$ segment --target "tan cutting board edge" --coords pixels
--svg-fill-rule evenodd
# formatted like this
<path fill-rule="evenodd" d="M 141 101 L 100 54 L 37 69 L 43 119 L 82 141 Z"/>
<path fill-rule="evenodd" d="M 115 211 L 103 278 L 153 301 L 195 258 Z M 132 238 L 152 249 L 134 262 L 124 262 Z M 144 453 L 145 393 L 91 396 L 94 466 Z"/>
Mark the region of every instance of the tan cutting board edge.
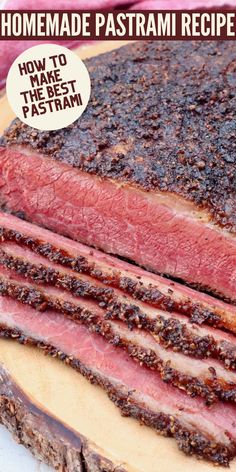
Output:
<path fill-rule="evenodd" d="M 134 419 L 122 417 L 117 409 L 100 388 L 93 386 L 78 373 L 57 360 L 46 357 L 36 349 L 20 345 L 13 341 L 0 340 L 0 361 L 7 369 L 15 383 L 27 394 L 33 403 L 38 406 L 41 411 L 52 415 L 87 439 L 94 445 L 94 451 L 111 461 L 117 469 L 119 465 L 129 472 L 191 472 L 211 472 L 214 466 L 209 463 L 186 456 L 178 450 L 175 441 L 158 435 L 149 428 L 139 425 Z M 231 472 L 236 472 L 236 463 L 231 464 Z M 217 467 L 217 472 L 224 472 L 225 468 Z"/>
<path fill-rule="evenodd" d="M 174 440 L 164 438 L 145 426 L 140 426 L 135 420 L 122 417 L 117 409 L 99 387 L 93 386 L 79 374 L 55 359 L 48 358 L 41 352 L 33 348 L 20 345 L 13 341 L 0 340 L 0 364 L 6 368 L 12 381 L 8 381 L 8 398 L 4 390 L 7 378 L 0 372 L 0 414 L 2 419 L 4 408 L 8 409 L 4 419 L 5 423 L 10 429 L 12 423 L 9 419 L 11 415 L 17 417 L 14 407 L 14 395 L 17 401 L 16 405 L 20 409 L 26 407 L 26 411 L 30 412 L 24 420 L 25 424 L 30 421 L 30 413 L 34 417 L 41 417 L 39 432 L 41 434 L 49 428 L 54 439 L 56 434 L 61 434 L 66 441 L 79 444 L 79 438 L 86 439 L 83 444 L 84 452 L 87 444 L 88 463 L 92 472 L 102 470 L 106 471 L 153 472 L 209 472 L 215 470 L 221 472 L 226 470 L 220 466 L 216 470 L 212 464 L 186 456 L 179 451 Z M 125 42 L 107 42 L 90 46 L 79 51 L 80 56 L 84 58 L 110 50 L 123 44 Z M 14 116 L 8 104 L 5 96 L 0 101 L 0 134 Z M 230 466 L 230 472 L 236 472 L 236 460 Z M 81 470 L 79 463 L 76 472 Z M 104 462 L 101 458 L 109 460 Z"/>

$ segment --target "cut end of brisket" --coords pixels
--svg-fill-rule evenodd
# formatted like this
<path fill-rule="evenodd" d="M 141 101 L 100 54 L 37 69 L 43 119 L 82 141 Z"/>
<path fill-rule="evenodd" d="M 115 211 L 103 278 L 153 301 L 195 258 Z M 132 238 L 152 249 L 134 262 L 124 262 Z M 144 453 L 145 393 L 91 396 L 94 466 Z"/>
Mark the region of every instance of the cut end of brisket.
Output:
<path fill-rule="evenodd" d="M 235 198 L 233 185 L 234 181 L 234 157 L 232 153 L 231 140 L 234 135 L 234 120 L 232 116 L 234 93 L 230 81 L 230 73 L 235 54 L 235 42 L 173 42 L 168 44 L 161 42 L 149 41 L 129 45 L 110 53 L 90 59 L 86 63 L 90 73 L 92 82 L 92 95 L 90 104 L 82 118 L 67 128 L 54 132 L 37 132 L 16 119 L 6 133 L 3 141 L 7 144 L 28 145 L 33 149 L 49 155 L 60 162 L 69 163 L 78 169 L 104 177 L 133 183 L 141 188 L 146 190 L 170 192 L 193 202 L 199 207 L 206 208 L 211 219 L 232 231 L 236 230 Z M 196 56 L 199 61 L 196 69 Z"/>
<path fill-rule="evenodd" d="M 132 44 L 115 52 L 87 61 L 92 81 L 92 96 L 90 104 L 82 118 L 66 129 L 50 132 L 38 132 L 16 119 L 5 133 L 0 150 L 0 202 L 2 207 L 31 221 L 82 242 L 128 259 L 154 272 L 164 274 L 214 294 L 225 300 L 236 303 L 235 286 L 236 247 L 235 234 L 236 223 L 235 202 L 235 158 L 232 142 L 235 128 L 234 111 L 235 92 L 230 83 L 230 73 L 235 54 L 235 42 L 189 42 L 145 42 Z"/>

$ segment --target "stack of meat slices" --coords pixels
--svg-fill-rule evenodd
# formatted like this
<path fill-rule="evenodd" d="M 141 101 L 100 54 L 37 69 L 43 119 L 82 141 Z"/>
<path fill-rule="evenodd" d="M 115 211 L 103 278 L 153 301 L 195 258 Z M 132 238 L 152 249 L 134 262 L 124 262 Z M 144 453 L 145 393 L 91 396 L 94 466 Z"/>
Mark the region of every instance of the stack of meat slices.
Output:
<path fill-rule="evenodd" d="M 236 426 L 235 422 L 236 406 L 236 345 L 235 341 L 236 323 L 236 307 L 153 274 L 28 223 L 8 214 L 0 213 L 0 305 L 0 332 L 2 337 L 14 338 L 20 342 L 33 344 L 70 365 L 93 382 L 101 386 L 125 415 L 131 416 L 162 433 L 175 438 L 180 448 L 187 453 L 206 458 L 225 466 L 236 454 Z"/>

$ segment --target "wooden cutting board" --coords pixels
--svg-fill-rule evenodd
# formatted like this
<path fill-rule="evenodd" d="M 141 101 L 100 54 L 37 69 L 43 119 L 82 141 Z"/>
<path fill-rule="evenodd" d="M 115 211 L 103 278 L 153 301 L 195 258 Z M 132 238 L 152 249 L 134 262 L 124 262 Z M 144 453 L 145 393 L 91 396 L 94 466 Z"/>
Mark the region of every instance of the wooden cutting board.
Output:
<path fill-rule="evenodd" d="M 214 469 L 211 464 L 188 457 L 179 451 L 174 440 L 161 437 L 149 428 L 139 425 L 135 420 L 122 417 L 117 409 L 99 387 L 93 386 L 79 374 L 55 359 L 48 358 L 36 349 L 20 345 L 13 341 L 0 340 L 0 363 L 9 373 L 11 380 L 3 375 L 0 368 L 0 411 L 1 409 L 1 396 L 7 381 L 9 401 L 6 405 L 9 415 L 16 415 L 12 402 L 14 395 L 17 399 L 19 408 L 24 407 L 30 413 L 25 420 L 29 420 L 30 416 L 40 418 L 42 431 L 50 427 L 53 435 L 58 435 L 66 442 L 72 442 L 74 447 L 79 447 L 81 437 L 86 443 L 94 465 L 90 467 L 91 472 L 98 470 L 125 470 L 131 472 L 183 472 L 210 472 Z M 106 42 L 80 49 L 78 53 L 82 59 L 121 46 L 125 42 Z M 14 116 L 8 104 L 5 96 L 0 101 L 0 134 Z M 231 465 L 230 471 L 236 472 L 236 460 Z M 217 472 L 224 472 L 224 468 L 218 467 Z M 106 458 L 109 462 L 103 462 L 101 458 Z M 97 458 L 101 459 L 100 466 Z"/>

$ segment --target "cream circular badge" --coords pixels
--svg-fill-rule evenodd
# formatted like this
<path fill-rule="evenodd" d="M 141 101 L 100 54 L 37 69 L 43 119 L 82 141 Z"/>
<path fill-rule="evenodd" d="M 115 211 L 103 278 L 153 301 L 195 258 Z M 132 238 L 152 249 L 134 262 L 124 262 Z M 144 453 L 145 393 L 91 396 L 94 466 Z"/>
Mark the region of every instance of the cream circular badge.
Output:
<path fill-rule="evenodd" d="M 66 127 L 71 124 L 82 115 L 88 104 L 91 89 L 89 73 L 85 65 L 82 61 L 75 53 L 64 47 L 52 44 L 45 44 L 32 47 L 19 55 L 10 68 L 7 79 L 6 88 L 8 100 L 12 109 L 20 120 L 30 126 L 40 130 L 55 130 Z"/>

